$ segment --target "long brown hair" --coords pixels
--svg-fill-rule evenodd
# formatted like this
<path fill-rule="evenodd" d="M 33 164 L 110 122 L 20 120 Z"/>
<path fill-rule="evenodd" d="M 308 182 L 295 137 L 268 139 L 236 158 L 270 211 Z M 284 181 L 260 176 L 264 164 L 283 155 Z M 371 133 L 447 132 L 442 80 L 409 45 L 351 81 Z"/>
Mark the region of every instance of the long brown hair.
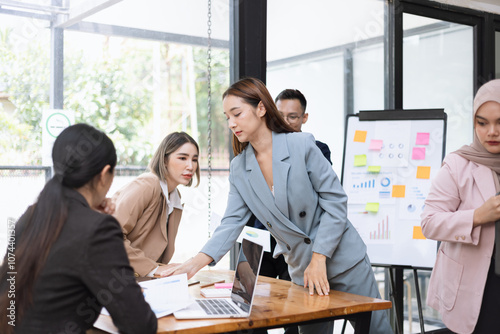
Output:
<path fill-rule="evenodd" d="M 261 101 L 266 109 L 265 119 L 267 127 L 272 131 L 278 133 L 285 133 L 294 132 L 294 129 L 287 123 L 279 112 L 273 100 L 264 83 L 256 78 L 248 77 L 239 80 L 231 85 L 223 94 L 222 99 L 229 95 L 239 97 L 256 109 L 258 105 Z M 241 143 L 233 133 L 232 138 L 232 143 L 233 151 L 235 156 L 242 152 L 248 144 L 248 142 Z"/>
<path fill-rule="evenodd" d="M 9 240 L 8 251 L 0 268 L 0 309 L 4 311 L 14 302 L 16 323 L 20 322 L 27 309 L 31 306 L 33 299 L 33 289 L 38 276 L 43 268 L 52 246 L 58 238 L 66 222 L 68 211 L 68 205 L 64 192 L 64 188 L 76 189 L 93 182 L 95 176 L 99 174 L 107 164 L 111 166 L 110 172 L 113 172 L 117 159 L 115 148 L 111 140 L 102 132 L 86 124 L 77 124 L 64 129 L 54 142 L 52 153 L 55 175 L 44 187 L 34 205 L 30 207 L 16 225 L 14 234 Z M 0 333 L 7 334 L 12 332 L 14 327 L 8 324 L 9 318 L 4 315 L 0 317 Z M 16 271 L 15 280 L 15 291 L 11 292 L 10 282 L 6 281 L 12 271 Z M 15 264 L 12 264 L 11 258 L 15 259 Z"/>
<path fill-rule="evenodd" d="M 168 160 L 170 155 L 182 146 L 187 143 L 193 144 L 196 148 L 199 155 L 199 147 L 197 143 L 191 136 L 184 132 L 173 132 L 166 136 L 162 141 L 153 156 L 148 166 L 148 168 L 152 173 L 156 174 L 161 181 L 165 181 L 168 174 L 168 170 L 164 160 Z M 197 182 L 196 186 L 198 186 L 200 182 L 200 164 L 198 163 L 195 173 L 197 178 Z M 186 186 L 191 186 L 193 182 L 192 178 Z"/>

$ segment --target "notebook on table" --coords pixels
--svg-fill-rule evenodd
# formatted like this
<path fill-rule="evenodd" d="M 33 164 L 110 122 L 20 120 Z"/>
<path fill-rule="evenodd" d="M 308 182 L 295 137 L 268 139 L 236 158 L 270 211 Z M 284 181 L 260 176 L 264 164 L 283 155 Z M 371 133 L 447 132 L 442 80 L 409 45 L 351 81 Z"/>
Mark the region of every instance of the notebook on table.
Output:
<path fill-rule="evenodd" d="M 230 298 L 213 298 L 197 299 L 188 307 L 178 311 L 174 312 L 174 316 L 178 319 L 228 318 L 248 317 L 250 314 L 254 298 L 258 275 L 263 255 L 263 246 L 243 238 L 239 254 L 238 263 L 235 272 Z"/>

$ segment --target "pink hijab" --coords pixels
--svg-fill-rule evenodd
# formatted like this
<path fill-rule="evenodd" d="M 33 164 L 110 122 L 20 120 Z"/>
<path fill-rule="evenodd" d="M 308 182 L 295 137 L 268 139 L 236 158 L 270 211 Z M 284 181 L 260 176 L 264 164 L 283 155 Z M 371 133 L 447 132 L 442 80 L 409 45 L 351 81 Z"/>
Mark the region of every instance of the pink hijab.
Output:
<path fill-rule="evenodd" d="M 500 175 L 500 154 L 494 154 L 487 151 L 480 142 L 475 131 L 474 132 L 472 145 L 465 145 L 453 153 L 455 153 L 469 160 L 485 166 L 491 169 L 497 176 Z M 473 104 L 474 112 L 474 120 L 477 111 L 485 102 L 492 101 L 496 102 L 500 104 L 500 79 L 496 79 L 486 83 L 482 86 L 480 88 L 476 94 Z M 497 191 L 500 191 L 499 186 L 497 183 Z"/>

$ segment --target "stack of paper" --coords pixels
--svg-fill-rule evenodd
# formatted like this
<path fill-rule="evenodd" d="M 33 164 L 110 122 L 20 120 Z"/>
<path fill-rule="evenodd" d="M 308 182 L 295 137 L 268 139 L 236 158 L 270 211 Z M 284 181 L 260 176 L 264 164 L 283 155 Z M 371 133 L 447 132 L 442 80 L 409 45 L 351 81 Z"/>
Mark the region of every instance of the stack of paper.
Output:
<path fill-rule="evenodd" d="M 188 291 L 187 275 L 185 274 L 178 275 L 141 282 L 139 284 L 143 289 L 145 300 L 148 302 L 156 316 L 158 318 L 171 314 L 176 311 L 184 308 L 193 302 L 193 300 Z M 94 324 L 94 327 L 112 333 L 120 333 L 114 325 L 107 310 L 103 308 L 100 316 Z"/>

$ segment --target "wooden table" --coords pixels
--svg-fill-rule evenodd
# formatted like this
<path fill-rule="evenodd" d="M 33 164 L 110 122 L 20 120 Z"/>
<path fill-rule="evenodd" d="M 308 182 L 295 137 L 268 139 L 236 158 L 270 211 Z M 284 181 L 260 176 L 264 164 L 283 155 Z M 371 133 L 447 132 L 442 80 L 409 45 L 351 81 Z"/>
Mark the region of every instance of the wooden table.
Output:
<path fill-rule="evenodd" d="M 356 320 L 355 333 L 368 333 L 371 316 L 371 311 L 388 309 L 392 307 L 392 302 L 331 290 L 329 296 L 310 296 L 307 289 L 287 281 L 259 276 L 257 285 L 255 298 L 250 318 L 225 319 L 178 320 L 172 315 L 158 319 L 158 334 L 171 334 L 222 333 L 259 328 L 276 328 L 291 324 L 303 324 L 329 320 L 342 319 Z M 227 270 L 207 270 L 198 272 L 193 279 L 198 279 L 201 283 L 189 287 L 191 293 L 196 299 L 200 297 L 200 285 L 220 280 L 232 283 L 234 272 Z M 99 330 L 93 333 L 104 333 Z"/>
<path fill-rule="evenodd" d="M 301 324 L 329 319 L 337 319 L 348 318 L 357 320 L 355 329 L 356 333 L 368 333 L 371 316 L 371 311 L 388 309 L 392 307 L 392 302 L 332 290 L 328 296 L 310 296 L 307 289 L 287 281 L 259 276 L 250 318 L 234 319 L 178 320 L 171 316 L 160 318 L 158 324 L 158 333 L 219 333 L 258 328 L 275 328 L 294 323 Z M 223 270 L 210 270 L 208 271 L 201 271 L 193 278 L 200 280 L 201 284 L 221 279 L 232 282 L 234 272 Z M 190 291 L 195 297 L 199 297 L 200 283 L 190 287 Z"/>

